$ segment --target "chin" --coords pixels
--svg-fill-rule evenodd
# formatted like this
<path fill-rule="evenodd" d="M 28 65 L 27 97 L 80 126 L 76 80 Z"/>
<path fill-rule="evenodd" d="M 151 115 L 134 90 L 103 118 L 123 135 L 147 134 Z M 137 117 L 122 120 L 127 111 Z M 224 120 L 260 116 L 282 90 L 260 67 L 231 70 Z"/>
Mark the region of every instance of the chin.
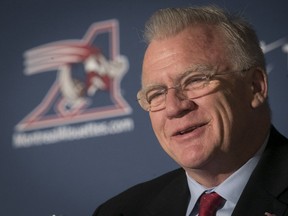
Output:
<path fill-rule="evenodd" d="M 197 150 L 185 149 L 187 150 L 181 153 L 183 154 L 178 154 L 178 158 L 179 164 L 183 167 L 191 168 L 195 169 L 203 167 L 209 160 L 209 154 L 206 153 L 203 148 L 197 148 Z"/>

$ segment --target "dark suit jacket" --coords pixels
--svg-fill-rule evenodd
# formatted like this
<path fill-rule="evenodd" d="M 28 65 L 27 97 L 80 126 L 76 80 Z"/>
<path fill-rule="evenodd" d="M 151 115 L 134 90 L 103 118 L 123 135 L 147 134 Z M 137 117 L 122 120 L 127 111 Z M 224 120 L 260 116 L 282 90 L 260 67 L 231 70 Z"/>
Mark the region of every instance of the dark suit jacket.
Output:
<path fill-rule="evenodd" d="M 280 134 L 272 127 L 270 137 L 266 148 L 258 164 L 252 174 L 233 212 L 232 216 L 264 216 L 265 211 L 278 216 L 288 216 L 288 140 Z M 135 186 L 122 193 L 103 204 L 96 210 L 93 216 L 185 216 L 189 200 L 189 191 L 185 173 L 183 169 L 177 169 L 153 180 Z"/>

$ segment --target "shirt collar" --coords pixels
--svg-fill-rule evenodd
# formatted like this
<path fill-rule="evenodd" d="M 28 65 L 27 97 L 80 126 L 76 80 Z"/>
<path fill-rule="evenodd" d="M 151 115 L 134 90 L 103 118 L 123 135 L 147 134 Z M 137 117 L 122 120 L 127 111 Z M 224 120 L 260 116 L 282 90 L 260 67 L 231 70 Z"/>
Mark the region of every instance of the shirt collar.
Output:
<path fill-rule="evenodd" d="M 216 187 L 211 189 L 207 188 L 203 186 L 197 182 L 186 173 L 189 188 L 191 196 L 190 201 L 188 208 L 190 212 L 194 208 L 197 201 L 201 194 L 208 190 L 209 191 L 215 191 L 220 195 L 227 201 L 232 202 L 235 206 L 238 201 L 242 192 L 259 160 L 267 144 L 269 135 L 268 135 L 264 143 L 261 147 L 251 159 L 246 162 L 246 163 L 230 176 L 226 180 Z"/>
<path fill-rule="evenodd" d="M 249 178 L 257 164 L 260 158 L 260 155 L 255 155 L 239 169 L 230 176 L 223 182 L 214 189 L 214 191 L 221 195 L 224 199 L 229 201 L 235 204 L 237 203 L 244 188 L 247 183 Z"/>

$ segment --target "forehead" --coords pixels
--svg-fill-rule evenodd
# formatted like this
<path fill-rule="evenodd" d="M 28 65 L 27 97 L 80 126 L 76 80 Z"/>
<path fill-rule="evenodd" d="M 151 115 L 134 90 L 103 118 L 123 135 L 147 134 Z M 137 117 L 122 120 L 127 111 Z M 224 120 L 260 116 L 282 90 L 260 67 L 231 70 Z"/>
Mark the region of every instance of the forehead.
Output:
<path fill-rule="evenodd" d="M 194 68 L 198 65 L 206 65 L 214 68 L 223 67 L 227 67 L 228 62 L 226 61 L 227 52 L 225 48 L 223 36 L 217 27 L 204 25 L 201 25 L 190 27 L 177 34 L 177 35 L 161 39 L 154 39 L 149 45 L 146 51 L 143 63 L 142 74 L 142 84 L 145 85 L 153 83 L 158 83 L 167 79 L 173 79 L 190 68 Z"/>

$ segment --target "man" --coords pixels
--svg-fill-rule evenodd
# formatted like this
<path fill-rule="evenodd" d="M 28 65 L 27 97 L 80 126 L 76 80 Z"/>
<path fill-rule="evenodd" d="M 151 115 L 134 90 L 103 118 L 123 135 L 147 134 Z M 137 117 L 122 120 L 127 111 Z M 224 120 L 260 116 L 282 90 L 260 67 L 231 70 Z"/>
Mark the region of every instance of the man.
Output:
<path fill-rule="evenodd" d="M 288 215 L 288 142 L 271 124 L 267 93 L 267 75 L 265 69 L 265 61 L 256 34 L 249 24 L 241 18 L 233 16 L 218 8 L 209 6 L 194 8 L 175 8 L 159 10 L 147 22 L 145 35 L 148 45 L 143 62 L 142 87 L 138 94 L 138 100 L 143 109 L 149 111 L 153 129 L 164 151 L 176 161 L 182 168 L 145 183 L 135 186 L 105 203 L 96 210 L 93 216 L 144 216 L 155 215 L 159 216 L 210 215 L 256 216 L 261 215 Z M 213 204 L 215 208 L 211 210 L 203 200 L 212 200 L 206 196 L 217 197 L 217 204 Z M 202 213 L 208 209 L 213 213 L 209 214 Z"/>

